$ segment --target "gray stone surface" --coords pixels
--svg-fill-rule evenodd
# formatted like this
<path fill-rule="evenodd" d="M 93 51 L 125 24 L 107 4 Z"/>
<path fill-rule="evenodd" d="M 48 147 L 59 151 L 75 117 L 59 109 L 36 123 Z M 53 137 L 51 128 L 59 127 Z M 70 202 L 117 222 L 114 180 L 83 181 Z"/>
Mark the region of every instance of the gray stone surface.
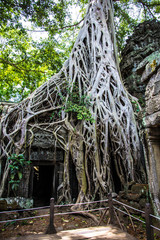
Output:
<path fill-rule="evenodd" d="M 6 211 L 12 209 L 12 210 L 17 209 L 22 209 L 29 208 L 33 207 L 33 199 L 26 198 L 22 197 L 9 197 L 7 198 L 0 198 L 0 211 Z"/>
<path fill-rule="evenodd" d="M 155 53 L 157 50 L 157 54 L 159 52 L 160 40 L 160 23 L 154 20 L 150 21 L 148 21 L 141 23 L 136 27 L 132 36 L 128 38 L 127 43 L 125 47 L 122 52 L 121 56 L 122 60 L 121 59 L 120 67 L 122 75 L 122 79 L 123 79 L 128 90 L 132 95 L 138 97 L 143 107 L 143 99 L 145 91 L 145 86 L 143 82 L 142 83 L 140 74 L 141 75 L 144 69 L 144 67 L 148 62 L 148 56 Z M 145 80 L 147 76 L 144 76 L 144 80 Z M 137 69 L 138 67 L 138 71 L 137 73 Z"/>

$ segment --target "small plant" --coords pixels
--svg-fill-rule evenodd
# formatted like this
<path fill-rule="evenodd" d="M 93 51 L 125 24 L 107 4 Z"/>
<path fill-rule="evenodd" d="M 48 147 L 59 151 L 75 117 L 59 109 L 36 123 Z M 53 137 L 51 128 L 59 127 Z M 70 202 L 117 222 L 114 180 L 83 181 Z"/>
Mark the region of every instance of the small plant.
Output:
<path fill-rule="evenodd" d="M 16 224 L 16 221 L 13 220 L 13 221 L 5 223 L 4 226 L 5 228 Z"/>
<path fill-rule="evenodd" d="M 52 113 L 50 117 L 51 121 L 54 117 L 55 115 L 55 112 L 52 112 Z"/>
<path fill-rule="evenodd" d="M 141 221 L 145 222 L 145 220 L 142 216 L 134 214 L 132 215 L 137 218 Z M 144 223 L 142 223 L 142 228 L 146 229 L 144 228 L 146 228 L 146 224 Z M 140 222 L 136 222 L 139 220 L 135 220 L 135 222 L 139 223 Z"/>
<path fill-rule="evenodd" d="M 140 112 L 140 108 L 138 102 L 134 101 L 132 101 L 133 106 L 134 104 L 135 110 L 137 113 Z"/>
<path fill-rule="evenodd" d="M 84 120 L 92 122 L 94 122 L 94 120 L 91 113 L 89 109 L 89 106 L 91 106 L 91 100 L 89 96 L 85 95 L 79 95 L 79 90 L 78 86 L 74 83 L 72 87 L 70 86 L 69 85 L 66 89 L 68 96 L 67 102 L 65 102 L 66 100 L 66 98 L 61 95 L 63 94 L 59 94 L 65 106 L 61 108 L 67 113 L 75 113 L 77 120 Z"/>
<path fill-rule="evenodd" d="M 27 220 L 23 220 L 21 223 L 22 226 L 26 225 L 30 225 L 29 224 Z"/>
<path fill-rule="evenodd" d="M 141 106 L 141 107 L 145 107 L 145 99 L 141 97 L 141 98 L 138 99 L 138 101 Z"/>
<path fill-rule="evenodd" d="M 18 154 L 20 155 L 14 154 L 13 154 L 7 159 L 11 161 L 9 168 L 10 166 L 10 179 L 9 183 L 11 184 L 11 189 L 14 191 L 16 191 L 23 176 L 23 170 L 24 166 L 28 165 L 32 162 L 30 161 L 26 161 L 23 154 Z"/>

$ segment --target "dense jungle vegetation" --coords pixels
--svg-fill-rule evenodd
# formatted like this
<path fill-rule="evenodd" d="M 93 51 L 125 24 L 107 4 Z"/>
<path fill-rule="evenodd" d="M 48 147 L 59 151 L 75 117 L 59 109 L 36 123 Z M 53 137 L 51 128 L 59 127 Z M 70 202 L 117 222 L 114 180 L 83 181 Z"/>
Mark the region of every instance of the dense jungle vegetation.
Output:
<path fill-rule="evenodd" d="M 55 0 L 0 0 L 0 50 L 0 101 L 10 101 L 19 102 L 31 93 L 44 82 L 50 79 L 50 77 L 60 70 L 64 62 L 68 57 L 72 48 L 77 35 L 86 12 L 87 0 Z M 160 8 L 160 2 L 157 0 L 121 0 L 119 1 L 114 1 L 114 6 L 115 26 L 119 56 L 127 38 L 132 32 L 135 25 L 145 20 L 159 18 Z"/>

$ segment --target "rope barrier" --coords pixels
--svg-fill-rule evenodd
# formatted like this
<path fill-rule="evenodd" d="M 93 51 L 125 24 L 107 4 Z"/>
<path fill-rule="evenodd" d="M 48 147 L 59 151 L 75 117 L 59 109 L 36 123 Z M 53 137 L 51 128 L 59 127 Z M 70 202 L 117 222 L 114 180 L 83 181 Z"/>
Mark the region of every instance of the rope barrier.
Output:
<path fill-rule="evenodd" d="M 132 215 L 129 215 L 136 220 L 141 222 L 145 224 L 145 221 L 142 220 Z"/>
<path fill-rule="evenodd" d="M 137 209 L 128 205 L 117 200 L 113 199 L 113 201 L 114 201 L 129 208 L 136 211 L 143 213 L 146 213 L 144 211 Z"/>
<path fill-rule="evenodd" d="M 53 214 L 55 215 L 53 216 L 65 215 L 69 214 L 73 214 L 87 212 L 95 211 L 107 209 L 108 208 L 96 208 L 98 209 L 85 210 L 73 212 L 58 213 Z M 16 219 L 10 220 L 0 221 L 0 223 L 4 223 L 16 221 L 20 221 L 25 220 L 34 219 L 42 217 L 46 217 L 50 215 L 48 213 L 47 215 L 43 215 L 31 217 Z"/>
<path fill-rule="evenodd" d="M 160 217 L 158 217 L 154 215 L 150 214 L 150 216 L 155 218 L 159 220 L 160 220 Z"/>
<path fill-rule="evenodd" d="M 72 206 L 76 205 L 74 206 L 78 205 L 76 206 L 81 205 L 95 203 L 104 202 L 108 202 L 108 199 L 104 200 L 101 200 L 89 202 L 80 203 L 72 204 L 57 205 L 54 206 L 57 207 L 67 207 Z M 45 206 L 43 207 L 34 208 L 26 209 L 14 210 L 8 211 L 4 211 L 0 212 L 0 214 L 5 213 L 19 212 L 28 211 L 34 210 L 45 209 L 49 208 L 51 206 Z"/>
<path fill-rule="evenodd" d="M 159 231 L 160 231 L 160 229 L 152 225 L 150 225 L 151 227 Z"/>
<path fill-rule="evenodd" d="M 104 199 L 106 200 L 101 200 L 89 202 L 85 202 L 72 204 L 56 205 L 54 206 L 57 207 L 63 207 L 74 206 L 78 205 L 76 206 L 82 205 L 95 203 L 106 202 L 108 202 L 108 199 Z"/>
<path fill-rule="evenodd" d="M 29 211 L 33 210 L 46 209 L 50 207 L 51 206 L 44 206 L 42 207 L 34 208 L 26 209 L 14 210 L 8 211 L 4 211 L 0 212 L 0 214 L 7 213 L 18 212 Z"/>
<path fill-rule="evenodd" d="M 5 223 L 9 222 L 20 221 L 32 219 L 43 217 L 46 217 L 50 215 L 48 213 L 47 215 L 43 215 L 31 217 L 22 218 L 18 219 L 14 219 L 10 220 L 0 221 L 0 223 Z"/>
<path fill-rule="evenodd" d="M 68 214 L 74 214 L 86 212 L 89 212 L 101 210 L 107 209 L 109 208 L 96 208 L 98 209 L 84 210 L 74 212 L 70 212 L 60 213 L 55 213 L 54 216 L 63 215 L 68 215 L 66 214 L 70 215 Z"/>
<path fill-rule="evenodd" d="M 128 216 L 129 216 L 143 223 L 146 223 L 140 219 L 133 216 L 134 215 L 129 215 L 128 213 L 124 211 L 119 209 L 120 208 L 116 208 L 114 205 L 114 207 L 116 210 L 121 212 L 127 215 Z"/>

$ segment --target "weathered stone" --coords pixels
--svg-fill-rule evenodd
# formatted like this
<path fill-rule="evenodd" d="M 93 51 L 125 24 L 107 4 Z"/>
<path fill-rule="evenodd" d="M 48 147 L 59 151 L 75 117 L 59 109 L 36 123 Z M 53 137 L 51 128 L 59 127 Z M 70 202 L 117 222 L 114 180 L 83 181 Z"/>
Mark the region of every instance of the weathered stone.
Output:
<path fill-rule="evenodd" d="M 146 194 L 148 191 L 148 185 L 146 184 L 136 184 L 134 185 L 133 185 L 131 189 L 132 193 L 139 194 L 137 195 L 143 196 L 141 195 L 146 195 Z"/>
<path fill-rule="evenodd" d="M 141 194 L 135 193 L 130 193 L 128 194 L 127 195 L 127 199 L 133 201 L 139 201 L 139 200 L 141 196 Z"/>
<path fill-rule="evenodd" d="M 9 198 L 0 198 L 0 211 L 12 210 L 19 209 L 23 209 L 23 208 L 25 209 L 33 207 L 33 199 L 29 199 L 21 197 L 13 197 Z"/>
<path fill-rule="evenodd" d="M 47 133 L 46 131 L 42 131 L 40 130 L 34 133 L 34 138 L 32 144 L 32 148 L 36 147 L 37 148 L 41 148 L 42 150 L 45 149 L 45 150 L 48 149 L 53 148 L 52 151 L 53 153 L 55 146 L 55 142 L 56 140 L 52 133 Z M 66 135 L 66 130 L 63 128 L 61 128 L 59 132 L 59 134 L 63 136 L 66 140 L 67 133 Z M 56 147 L 60 147 L 57 141 L 56 146 Z"/>
<path fill-rule="evenodd" d="M 156 73 L 157 69 L 159 68 L 160 62 L 160 54 L 159 50 L 157 51 L 156 51 L 149 55 L 141 62 L 140 63 L 137 68 L 136 71 L 137 74 L 141 76 L 141 82 L 145 82 L 146 81 L 155 73 Z"/>
<path fill-rule="evenodd" d="M 112 194 L 112 198 L 116 198 L 118 194 L 114 192 Z"/>
<path fill-rule="evenodd" d="M 141 198 L 139 202 L 139 205 L 143 208 L 145 208 L 146 202 L 147 202 L 145 198 Z"/>
<path fill-rule="evenodd" d="M 146 103 L 146 116 L 153 114 L 158 113 L 159 110 L 160 112 L 160 68 L 159 68 L 156 74 L 155 74 L 150 78 L 148 83 L 146 87 L 145 97 Z"/>
<path fill-rule="evenodd" d="M 7 208 L 7 201 L 6 200 L 1 198 L 0 201 L 0 211 L 5 211 Z"/>
<path fill-rule="evenodd" d="M 145 126 L 146 128 L 151 127 L 151 128 L 156 127 L 158 127 L 160 122 L 160 112 L 156 112 L 158 113 L 154 113 L 145 117 L 144 120 Z"/>
<path fill-rule="evenodd" d="M 132 36 L 128 40 L 126 45 L 122 53 L 122 60 L 120 65 L 122 73 L 122 77 L 129 91 L 133 96 L 137 97 L 139 102 L 143 108 L 143 111 L 137 110 L 136 103 L 134 107 L 135 112 L 140 112 L 137 115 L 137 120 L 140 121 L 143 119 L 144 132 L 145 140 L 145 146 L 146 160 L 149 188 L 154 200 L 154 205 L 156 206 L 156 210 L 160 215 L 160 200 L 159 196 L 160 182 L 160 163 L 159 159 L 160 153 L 160 50 L 159 52 L 160 44 L 160 23 L 153 21 L 149 21 L 139 24 L 136 28 Z M 138 186 L 133 186 L 132 189 L 136 194 L 142 194 L 143 198 L 147 196 L 148 189 L 138 189 Z M 141 203 L 143 206 L 143 199 Z M 143 195 L 141 191 L 144 191 Z"/>
<path fill-rule="evenodd" d="M 141 23 L 136 27 L 134 32 L 132 36 L 128 38 L 127 43 L 121 54 L 122 58 L 122 60 L 120 64 L 121 74 L 122 72 L 122 77 L 129 92 L 140 99 L 142 98 L 143 100 L 145 90 L 145 86 L 141 80 L 141 76 L 138 75 L 141 75 L 144 71 L 144 69 L 146 65 L 149 61 L 147 57 L 153 53 L 154 56 L 152 56 L 154 61 L 155 52 L 157 51 L 157 55 L 159 54 L 160 38 L 160 33 L 159 31 L 160 27 L 160 23 L 154 20 L 152 21 L 148 21 Z M 151 63 L 151 72 L 152 72 L 154 68 L 154 64 L 152 65 Z M 155 63 L 158 64 L 158 62 Z"/>
<path fill-rule="evenodd" d="M 129 205 L 135 208 L 136 209 L 140 209 L 141 208 L 138 202 L 132 201 L 131 202 L 130 200 Z M 130 213 L 134 213 L 134 210 L 130 210 Z"/>
<path fill-rule="evenodd" d="M 120 191 L 119 193 L 119 197 L 125 199 L 127 198 L 127 195 L 125 191 Z"/>
<path fill-rule="evenodd" d="M 17 196 L 22 197 L 24 197 L 26 199 L 28 198 L 29 184 L 30 173 L 31 169 L 31 165 L 26 165 L 28 166 L 24 166 L 23 169 L 23 176 L 22 180 L 21 180 L 17 191 L 16 192 Z"/>

